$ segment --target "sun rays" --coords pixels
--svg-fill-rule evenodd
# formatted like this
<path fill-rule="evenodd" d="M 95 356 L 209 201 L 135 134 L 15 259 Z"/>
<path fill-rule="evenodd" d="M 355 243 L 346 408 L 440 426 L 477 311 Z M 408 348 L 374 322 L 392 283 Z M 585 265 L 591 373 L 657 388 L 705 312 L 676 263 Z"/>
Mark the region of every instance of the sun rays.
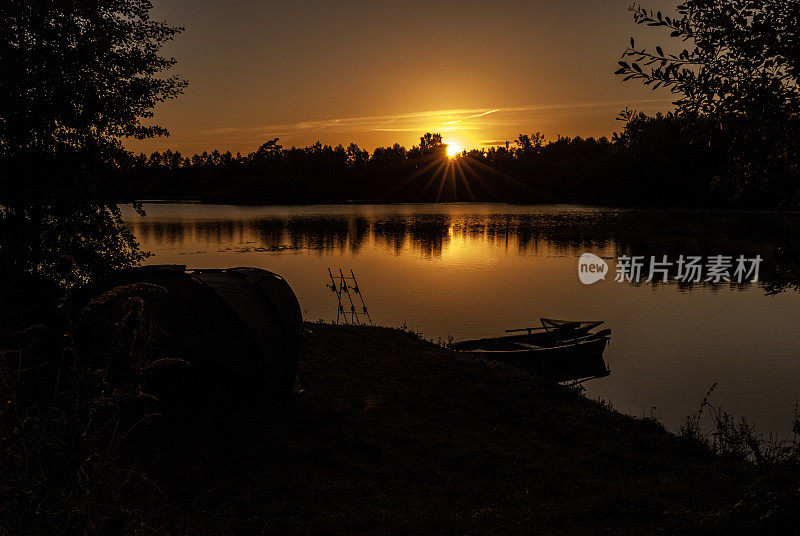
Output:
<path fill-rule="evenodd" d="M 511 186 L 524 187 L 521 182 L 505 173 L 490 166 L 472 157 L 462 149 L 455 156 L 450 156 L 449 146 L 448 151 L 419 157 L 415 165 L 418 167 L 415 172 L 397 184 L 391 191 L 386 193 L 387 197 L 417 181 L 424 181 L 417 189 L 419 201 L 440 201 L 463 202 L 476 201 L 475 188 L 491 195 L 497 184 L 489 183 L 482 178 L 481 174 L 490 174 L 505 179 L 506 183 L 503 187 Z"/>

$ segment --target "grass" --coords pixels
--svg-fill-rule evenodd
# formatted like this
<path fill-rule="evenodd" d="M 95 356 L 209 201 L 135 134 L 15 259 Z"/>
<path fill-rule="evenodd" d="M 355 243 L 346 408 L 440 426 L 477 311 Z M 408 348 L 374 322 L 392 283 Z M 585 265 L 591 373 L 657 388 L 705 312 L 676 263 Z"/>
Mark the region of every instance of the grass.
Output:
<path fill-rule="evenodd" d="M 191 486 L 180 488 L 163 522 L 180 533 L 277 534 L 339 533 L 344 534 L 487 534 L 510 533 L 563 534 L 619 534 L 768 532 L 794 523 L 796 480 L 775 478 L 747 463 L 721 458 L 701 442 L 673 436 L 655 421 L 624 416 L 571 390 L 536 378 L 511 366 L 460 358 L 445 349 L 396 329 L 308 324 L 300 373 L 300 393 L 281 417 L 266 417 L 241 409 L 230 416 L 225 448 L 201 442 L 198 466 L 188 472 Z"/>
<path fill-rule="evenodd" d="M 792 437 L 781 438 L 773 434 L 766 436 L 758 432 L 754 424 L 742 417 L 738 419 L 728 414 L 723 408 L 712 405 L 710 399 L 718 384 L 714 383 L 703 399 L 697 412 L 686 419 L 680 430 L 680 437 L 696 442 L 717 455 L 735 460 L 744 461 L 763 467 L 775 466 L 783 468 L 791 467 L 797 469 L 800 465 L 800 418 L 796 406 L 792 427 Z M 711 423 L 710 430 L 702 424 L 704 415 Z"/>
<path fill-rule="evenodd" d="M 616 534 L 682 534 L 789 533 L 798 526 L 798 469 L 788 458 L 758 465 L 717 448 L 699 433 L 674 436 L 651 418 L 638 419 L 618 413 L 604 403 L 587 399 L 579 390 L 556 385 L 508 365 L 466 358 L 401 329 L 307 324 L 296 395 L 285 407 L 267 409 L 252 401 L 236 385 L 226 393 L 227 404 L 206 404 L 201 412 L 161 417 L 146 425 L 147 437 L 139 433 L 115 459 L 116 476 L 94 485 L 90 474 L 84 498 L 75 497 L 76 511 L 66 517 L 90 520 L 82 532 L 75 520 L 70 532 L 113 534 Z M 39 490 L 58 484 L 40 481 Z M 8 511 L 5 520 L 18 521 Z"/>

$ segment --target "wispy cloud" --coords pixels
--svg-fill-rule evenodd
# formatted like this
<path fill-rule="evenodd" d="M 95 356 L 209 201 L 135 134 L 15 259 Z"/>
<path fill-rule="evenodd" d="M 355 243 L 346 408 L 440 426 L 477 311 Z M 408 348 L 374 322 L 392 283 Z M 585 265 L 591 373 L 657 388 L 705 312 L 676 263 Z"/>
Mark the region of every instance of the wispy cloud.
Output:
<path fill-rule="evenodd" d="M 502 111 L 502 109 L 494 109 L 479 113 L 467 116 L 466 118 L 462 119 L 455 120 L 443 123 L 445 125 L 455 124 L 459 123 L 465 119 L 468 119 L 482 117 L 494 113 Z"/>
<path fill-rule="evenodd" d="M 465 131 L 483 131 L 483 136 L 503 135 L 499 130 L 515 130 L 529 128 L 579 114 L 607 113 L 623 106 L 652 105 L 665 105 L 673 100 L 664 98 L 632 101 L 566 103 L 485 108 L 459 108 L 419 111 L 399 114 L 312 119 L 291 123 L 218 128 L 201 130 L 197 133 L 205 138 L 215 138 L 217 142 L 222 138 L 238 138 L 274 136 L 299 139 L 323 131 L 328 135 L 335 134 L 350 135 L 371 132 L 395 132 L 400 133 L 434 131 L 443 133 Z"/>
<path fill-rule="evenodd" d="M 502 139 L 504 140 L 482 140 L 478 143 L 482 146 L 497 146 L 504 145 L 508 140 Z"/>

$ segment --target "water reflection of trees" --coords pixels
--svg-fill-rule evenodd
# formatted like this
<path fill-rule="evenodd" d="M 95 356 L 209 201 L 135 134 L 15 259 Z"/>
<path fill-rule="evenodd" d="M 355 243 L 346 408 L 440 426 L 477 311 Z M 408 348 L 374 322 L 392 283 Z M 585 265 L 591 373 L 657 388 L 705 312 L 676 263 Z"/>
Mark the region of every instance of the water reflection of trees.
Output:
<path fill-rule="evenodd" d="M 448 216 L 441 214 L 435 215 L 407 216 L 398 216 L 373 222 L 371 229 L 376 242 L 399 253 L 408 241 L 412 248 L 427 257 L 436 257 L 441 256 L 443 249 L 451 239 L 451 220 Z"/>
<path fill-rule="evenodd" d="M 373 217 L 354 215 L 269 217 L 249 220 L 212 220 L 164 221 L 144 219 L 135 223 L 134 230 L 143 243 L 171 247 L 179 247 L 190 242 L 228 246 L 240 249 L 342 251 L 357 254 L 368 241 L 399 254 L 407 249 L 427 257 L 439 257 L 454 239 L 477 243 L 482 242 L 524 255 L 537 253 L 543 247 L 556 254 L 577 256 L 586 251 L 608 251 L 610 255 L 664 256 L 674 260 L 680 255 L 762 255 L 762 280 L 769 291 L 797 286 L 800 270 L 800 220 L 799 214 L 681 211 L 604 210 L 543 213 L 499 214 L 396 214 Z"/>
<path fill-rule="evenodd" d="M 143 219 L 134 223 L 133 228 L 136 235 L 142 242 L 160 246 L 179 247 L 191 242 L 209 244 L 220 246 L 237 246 L 241 249 L 262 249 L 273 250 L 286 249 L 309 250 L 333 250 L 340 249 L 352 252 L 358 252 L 369 235 L 370 223 L 367 219 L 359 217 L 288 217 L 286 218 L 264 218 L 252 220 L 206 220 L 164 221 Z"/>

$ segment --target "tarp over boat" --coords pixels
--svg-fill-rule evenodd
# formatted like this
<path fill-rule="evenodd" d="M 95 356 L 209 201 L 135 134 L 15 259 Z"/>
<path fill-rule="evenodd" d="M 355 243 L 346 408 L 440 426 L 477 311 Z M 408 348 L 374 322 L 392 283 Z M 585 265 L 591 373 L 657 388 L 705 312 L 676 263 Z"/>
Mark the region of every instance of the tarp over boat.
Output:
<path fill-rule="evenodd" d="M 159 298 L 154 310 L 154 321 L 186 355 L 194 368 L 213 374 L 220 372 L 234 381 L 269 398 L 289 398 L 293 390 L 302 340 L 302 315 L 297 298 L 288 283 L 278 274 L 255 268 L 245 268 L 189 270 L 180 265 L 145 266 L 126 270 L 114 276 L 109 283 L 115 285 L 137 283 L 155 284 L 165 288 L 167 293 Z"/>

